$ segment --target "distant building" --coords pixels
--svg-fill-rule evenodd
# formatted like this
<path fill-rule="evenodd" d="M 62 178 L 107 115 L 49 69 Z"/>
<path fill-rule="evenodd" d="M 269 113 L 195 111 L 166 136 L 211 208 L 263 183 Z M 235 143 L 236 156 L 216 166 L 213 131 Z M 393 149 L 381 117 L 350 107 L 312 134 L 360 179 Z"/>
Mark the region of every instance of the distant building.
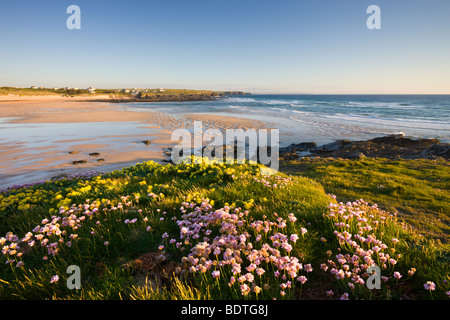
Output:
<path fill-rule="evenodd" d="M 38 89 L 38 87 L 36 86 L 31 86 L 31 89 Z"/>
<path fill-rule="evenodd" d="M 88 93 L 95 94 L 95 88 L 91 86 L 92 87 L 90 87 L 86 90 L 88 90 Z"/>

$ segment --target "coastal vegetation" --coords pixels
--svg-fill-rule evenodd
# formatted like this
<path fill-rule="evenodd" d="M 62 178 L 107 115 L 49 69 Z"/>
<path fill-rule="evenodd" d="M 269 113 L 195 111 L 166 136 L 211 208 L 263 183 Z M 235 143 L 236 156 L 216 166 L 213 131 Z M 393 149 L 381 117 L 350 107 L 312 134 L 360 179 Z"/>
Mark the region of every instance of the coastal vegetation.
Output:
<path fill-rule="evenodd" d="M 0 299 L 313 299 L 447 299 L 450 292 L 449 245 L 422 235 L 398 214 L 386 211 L 383 207 L 416 209 L 414 216 L 433 211 L 448 218 L 448 195 L 438 196 L 436 189 L 448 190 L 448 167 L 446 163 L 408 162 L 360 159 L 347 162 L 306 161 L 288 164 L 284 173 L 265 176 L 257 164 L 217 164 L 205 163 L 168 165 L 146 162 L 118 171 L 102 174 L 94 172 L 26 186 L 11 187 L 0 195 L 0 239 L 2 250 L 0 269 Z M 371 289 L 366 286 L 371 265 L 381 268 L 381 289 Z M 81 289 L 69 289 L 71 265 L 80 267 Z M 421 192 L 426 192 L 437 199 L 427 202 Z M 382 181 L 386 188 L 374 186 Z M 414 176 L 409 170 L 418 170 Z"/>
<path fill-rule="evenodd" d="M 87 89 L 73 88 L 66 87 L 62 88 L 33 87 L 28 88 L 8 87 L 0 87 L 0 96 L 6 96 L 10 95 L 19 96 L 67 96 L 71 97 L 80 96 L 88 96 L 92 97 L 108 95 L 111 98 L 122 98 L 139 99 L 156 100 L 154 99 L 164 100 L 164 98 L 171 99 L 186 99 L 190 98 L 195 99 L 209 97 L 217 97 L 231 95 L 243 95 L 247 93 L 236 91 L 223 91 L 201 90 L 179 89 L 150 88 L 142 89 L 131 88 L 117 89 L 101 89 L 91 88 L 91 90 Z"/>
<path fill-rule="evenodd" d="M 437 160 L 417 159 L 413 160 L 403 159 L 370 158 L 354 159 L 317 158 L 306 157 L 301 159 L 282 162 L 281 170 L 286 173 L 303 176 L 313 179 L 321 184 L 327 192 L 337 195 L 341 201 L 350 201 L 354 199 L 362 198 L 383 207 L 387 211 L 397 214 L 409 224 L 427 236 L 446 243 L 450 243 L 450 166 L 448 161 L 443 159 Z"/>

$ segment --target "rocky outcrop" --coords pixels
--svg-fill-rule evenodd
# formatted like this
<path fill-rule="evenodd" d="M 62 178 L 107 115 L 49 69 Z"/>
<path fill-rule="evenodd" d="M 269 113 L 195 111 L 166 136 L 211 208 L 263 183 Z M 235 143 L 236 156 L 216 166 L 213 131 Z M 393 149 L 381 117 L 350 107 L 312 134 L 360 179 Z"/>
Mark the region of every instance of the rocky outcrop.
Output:
<path fill-rule="evenodd" d="M 217 92 L 207 91 L 209 92 L 195 93 L 190 93 L 172 94 L 150 93 L 145 93 L 143 92 L 139 93 L 134 96 L 115 97 L 108 99 L 98 99 L 93 101 L 100 102 L 118 103 L 149 102 L 172 102 L 195 101 L 209 101 L 218 99 L 224 97 L 228 96 L 243 95 L 248 95 L 250 94 L 238 91 L 222 92 Z M 94 100 L 90 100 L 91 102 Z"/>
<path fill-rule="evenodd" d="M 402 135 L 388 135 L 390 136 L 378 137 L 370 140 L 360 141 L 338 140 L 334 142 L 318 147 L 311 143 L 307 143 L 293 144 L 285 148 L 280 148 L 280 160 L 288 160 L 297 159 L 304 156 L 319 157 L 326 157 L 355 159 L 367 157 L 377 157 L 393 159 L 397 158 L 410 159 L 450 159 L 450 144 L 444 144 L 436 139 L 413 139 L 407 138 Z"/>
<path fill-rule="evenodd" d="M 313 150 L 317 149 L 317 144 L 314 142 L 303 142 L 305 143 L 292 144 L 289 146 L 284 148 L 280 148 L 280 152 L 286 153 L 293 152 L 301 152 Z"/>
<path fill-rule="evenodd" d="M 445 159 L 449 159 L 450 157 L 450 144 L 433 144 L 422 152 L 423 157 L 427 158 L 434 157 L 441 157 Z"/>

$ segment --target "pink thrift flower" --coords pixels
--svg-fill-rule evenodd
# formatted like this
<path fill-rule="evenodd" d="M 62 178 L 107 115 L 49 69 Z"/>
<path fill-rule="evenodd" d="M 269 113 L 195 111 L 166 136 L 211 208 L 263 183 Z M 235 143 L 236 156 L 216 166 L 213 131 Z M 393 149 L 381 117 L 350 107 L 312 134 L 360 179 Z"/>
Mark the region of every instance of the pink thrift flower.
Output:
<path fill-rule="evenodd" d="M 301 283 L 304 284 L 307 280 L 308 279 L 304 276 L 300 276 L 296 279 Z"/>
<path fill-rule="evenodd" d="M 312 272 L 313 271 L 313 267 L 312 269 L 311 264 L 306 264 L 304 267 L 306 272 Z"/>
<path fill-rule="evenodd" d="M 251 289 L 247 284 L 243 284 L 240 286 L 241 292 L 241 294 L 244 296 L 248 295 L 251 291 Z"/>
<path fill-rule="evenodd" d="M 344 293 L 340 298 L 340 300 L 349 300 L 349 296 L 348 293 Z"/>
<path fill-rule="evenodd" d="M 58 281 L 59 281 L 59 276 L 57 275 L 55 275 L 51 278 L 50 283 L 54 283 Z"/>
<path fill-rule="evenodd" d="M 427 290 L 433 291 L 434 289 L 435 291 L 435 283 L 434 283 L 430 281 L 428 281 L 428 282 L 424 284 L 424 288 Z"/>

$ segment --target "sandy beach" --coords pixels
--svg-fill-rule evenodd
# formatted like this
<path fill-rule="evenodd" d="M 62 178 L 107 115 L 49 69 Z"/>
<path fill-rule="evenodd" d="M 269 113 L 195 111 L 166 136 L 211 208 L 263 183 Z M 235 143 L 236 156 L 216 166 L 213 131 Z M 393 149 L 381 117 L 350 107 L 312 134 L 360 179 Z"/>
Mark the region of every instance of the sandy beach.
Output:
<path fill-rule="evenodd" d="M 204 128 L 228 129 L 269 128 L 270 124 L 245 118 L 210 114 L 202 114 L 184 113 L 178 114 L 149 111 L 131 111 L 117 103 L 94 102 L 99 98 L 79 97 L 71 98 L 54 96 L 19 97 L 3 96 L 0 100 L 0 190 L 13 185 L 43 181 L 62 174 L 70 174 L 92 170 L 103 172 L 115 170 L 140 162 L 150 160 L 162 162 L 167 158 L 163 150 L 176 144 L 171 138 L 172 130 L 190 127 L 195 120 L 202 121 Z M 148 145 L 144 144 L 145 139 L 152 142 Z"/>

